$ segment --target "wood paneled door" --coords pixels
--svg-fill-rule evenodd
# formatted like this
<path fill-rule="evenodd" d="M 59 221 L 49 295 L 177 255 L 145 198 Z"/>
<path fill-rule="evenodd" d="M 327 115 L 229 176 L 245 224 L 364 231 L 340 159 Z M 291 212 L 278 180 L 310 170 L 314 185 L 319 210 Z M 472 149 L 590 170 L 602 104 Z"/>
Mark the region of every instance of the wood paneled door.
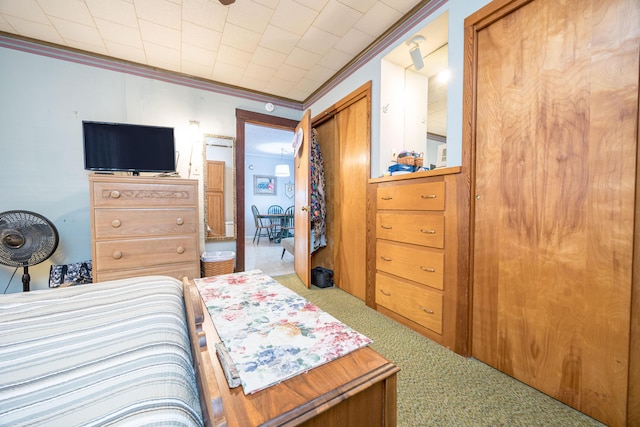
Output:
<path fill-rule="evenodd" d="M 640 28 L 640 2 L 636 0 L 555 0 L 509 1 L 494 1 L 466 20 L 467 60 L 465 94 L 466 112 L 465 155 L 472 173 L 472 356 L 612 426 L 639 425 L 638 385 L 638 281 L 633 277 L 634 233 L 636 210 Z"/>
<path fill-rule="evenodd" d="M 206 201 L 208 208 L 208 213 L 207 224 L 209 227 L 208 236 L 226 236 L 225 223 L 224 188 L 224 182 L 225 162 L 221 161 L 206 161 L 207 173 L 207 182 Z"/>

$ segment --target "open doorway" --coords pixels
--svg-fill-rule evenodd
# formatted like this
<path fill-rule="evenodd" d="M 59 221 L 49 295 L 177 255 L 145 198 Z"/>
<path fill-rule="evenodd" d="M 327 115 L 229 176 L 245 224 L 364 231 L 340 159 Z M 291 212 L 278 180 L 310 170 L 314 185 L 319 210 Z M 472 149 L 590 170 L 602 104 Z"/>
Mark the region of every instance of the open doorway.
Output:
<path fill-rule="evenodd" d="M 293 132 L 298 122 L 293 120 L 237 109 L 236 112 L 236 183 L 237 187 L 236 200 L 237 235 L 236 248 L 236 271 L 246 271 L 246 248 L 245 239 L 247 232 L 245 220 L 251 212 L 251 205 L 247 206 L 245 195 L 247 190 L 253 191 L 254 182 L 252 176 L 248 179 L 246 160 L 247 147 L 247 143 L 246 139 L 247 135 L 247 124 L 256 125 L 285 130 Z"/>

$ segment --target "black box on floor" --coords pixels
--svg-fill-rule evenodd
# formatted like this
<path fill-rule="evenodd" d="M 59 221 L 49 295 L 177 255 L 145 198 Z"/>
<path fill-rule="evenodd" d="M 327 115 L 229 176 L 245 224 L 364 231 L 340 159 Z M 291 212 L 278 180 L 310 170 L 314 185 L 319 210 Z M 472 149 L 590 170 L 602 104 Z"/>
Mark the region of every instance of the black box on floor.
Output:
<path fill-rule="evenodd" d="M 329 287 L 334 286 L 333 277 L 333 270 L 328 269 L 323 267 L 316 267 L 311 270 L 311 283 L 316 286 L 321 288 L 325 288 Z"/>

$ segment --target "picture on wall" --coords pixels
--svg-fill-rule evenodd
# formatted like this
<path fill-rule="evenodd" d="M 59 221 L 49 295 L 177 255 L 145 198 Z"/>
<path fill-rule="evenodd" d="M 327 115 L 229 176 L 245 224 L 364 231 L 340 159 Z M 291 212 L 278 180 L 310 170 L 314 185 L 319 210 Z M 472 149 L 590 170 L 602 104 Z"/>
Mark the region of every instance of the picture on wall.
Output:
<path fill-rule="evenodd" d="M 277 195 L 276 177 L 274 176 L 258 175 L 254 175 L 254 195 Z"/>

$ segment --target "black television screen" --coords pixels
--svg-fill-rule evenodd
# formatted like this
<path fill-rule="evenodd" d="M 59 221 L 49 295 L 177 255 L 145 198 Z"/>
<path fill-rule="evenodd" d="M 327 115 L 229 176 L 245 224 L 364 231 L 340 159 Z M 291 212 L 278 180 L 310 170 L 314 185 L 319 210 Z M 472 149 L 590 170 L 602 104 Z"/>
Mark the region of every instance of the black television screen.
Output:
<path fill-rule="evenodd" d="M 141 172 L 175 172 L 175 150 L 174 129 L 168 127 L 146 126 L 140 125 L 83 121 L 84 157 L 86 170 L 99 171 L 128 171 L 137 174 Z"/>

